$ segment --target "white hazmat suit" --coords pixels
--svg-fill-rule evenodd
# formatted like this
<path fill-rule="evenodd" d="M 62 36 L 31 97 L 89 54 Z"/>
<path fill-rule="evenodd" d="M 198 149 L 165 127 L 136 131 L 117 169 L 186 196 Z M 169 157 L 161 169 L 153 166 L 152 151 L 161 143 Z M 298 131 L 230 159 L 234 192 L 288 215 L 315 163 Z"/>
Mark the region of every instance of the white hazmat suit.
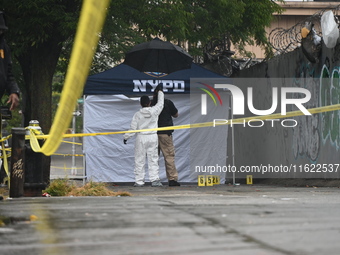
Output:
<path fill-rule="evenodd" d="M 159 175 L 158 154 L 158 142 L 157 131 L 147 131 L 145 132 L 138 132 L 136 136 L 135 147 L 135 166 L 134 170 L 135 176 L 135 180 L 136 184 L 140 185 L 144 185 L 145 179 L 145 157 L 147 156 L 148 160 L 149 178 L 151 182 L 160 181 Z M 156 105 L 152 107 L 144 107 L 134 114 L 131 124 L 130 130 L 152 129 L 158 127 L 158 117 L 161 112 L 163 108 L 164 102 L 164 95 L 162 91 L 158 91 L 158 101 Z M 124 133 L 124 139 L 127 140 L 137 133 Z"/>

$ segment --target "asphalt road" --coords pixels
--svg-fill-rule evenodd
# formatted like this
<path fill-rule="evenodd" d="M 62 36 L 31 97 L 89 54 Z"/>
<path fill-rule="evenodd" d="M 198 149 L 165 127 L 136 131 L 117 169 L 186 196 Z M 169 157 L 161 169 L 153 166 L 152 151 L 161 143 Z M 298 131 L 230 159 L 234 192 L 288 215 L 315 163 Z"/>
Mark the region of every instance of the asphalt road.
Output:
<path fill-rule="evenodd" d="M 331 188 L 321 187 L 286 187 L 254 185 L 199 187 L 193 186 L 169 187 L 165 186 L 157 188 L 150 187 L 136 188 L 129 186 L 110 187 L 114 190 L 129 191 L 134 195 L 130 197 L 56 197 L 22 198 L 0 201 L 0 214 L 7 223 L 0 227 L 0 255 L 16 254 L 35 255 L 58 254 L 71 255 L 148 254 L 229 254 L 238 255 L 249 254 L 253 255 L 300 254 L 339 254 L 340 246 L 340 222 L 339 218 L 340 206 L 340 189 L 335 187 Z"/>

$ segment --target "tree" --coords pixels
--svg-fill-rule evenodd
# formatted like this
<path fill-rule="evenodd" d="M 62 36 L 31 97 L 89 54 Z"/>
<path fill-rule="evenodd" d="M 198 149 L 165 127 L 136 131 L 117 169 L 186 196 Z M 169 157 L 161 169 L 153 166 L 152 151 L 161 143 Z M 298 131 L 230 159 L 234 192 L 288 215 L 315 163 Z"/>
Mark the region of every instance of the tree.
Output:
<path fill-rule="evenodd" d="M 231 44 L 237 47 L 239 51 L 245 54 L 250 54 L 244 50 L 244 45 L 261 45 L 270 57 L 272 49 L 268 43 L 265 27 L 270 25 L 273 18 L 272 14 L 282 12 L 281 7 L 271 0 L 217 0 L 213 2 L 205 0 L 175 0 L 171 1 L 157 0 L 143 0 L 135 1 L 131 0 L 119 1 L 112 1 L 111 6 L 100 41 L 100 45 L 106 46 L 99 48 L 97 52 L 111 61 L 111 63 L 118 63 L 124 56 L 124 52 L 137 43 L 149 40 L 156 36 L 163 37 L 180 45 L 189 49 L 190 54 L 194 56 L 202 56 L 204 49 L 216 41 L 223 41 L 225 45 L 224 49 L 229 50 Z M 102 58 L 95 58 L 91 71 L 98 71 L 109 67 Z"/>
<path fill-rule="evenodd" d="M 256 44 L 264 47 L 270 52 L 266 34 L 265 27 L 270 25 L 273 18 L 272 14 L 282 12 L 281 7 L 271 0 L 221 0 L 212 2 L 204 0 L 186 0 L 162 1 L 152 1 L 142 0 L 135 3 L 133 19 L 134 23 L 137 24 L 141 33 L 147 35 L 163 35 L 169 40 L 175 40 L 188 43 L 191 47 L 192 55 L 202 54 L 202 51 L 198 52 L 197 48 L 201 49 L 212 40 L 217 38 L 226 39 L 228 44 L 232 43 L 237 46 L 243 51 L 245 44 Z"/>
<path fill-rule="evenodd" d="M 254 39 L 257 44 L 266 45 L 266 40 L 264 27 L 269 24 L 273 13 L 281 10 L 272 0 L 217 0 L 213 2 L 206 0 L 175 0 L 171 1 L 161 0 L 112 0 L 110 6 L 104 28 L 100 36 L 100 42 L 92 70 L 104 70 L 109 66 L 119 62 L 124 56 L 124 52 L 134 45 L 158 35 L 180 43 L 188 42 L 192 54 L 197 55 L 202 46 L 214 38 L 223 36 L 235 44 L 253 43 Z M 24 125 L 27 126 L 29 121 L 33 119 L 38 119 L 44 133 L 48 133 L 51 126 L 52 80 L 56 70 L 65 72 L 81 8 L 81 0 L 0 0 L 0 4 L 7 16 L 9 30 L 6 37 L 15 56 L 21 67 L 24 84 L 22 88 L 23 98 Z M 45 179 L 49 180 L 49 170 L 46 170 Z"/>
<path fill-rule="evenodd" d="M 47 1 L 41 0 L 23 1 L 14 0 L 10 1 L 1 1 L 1 6 L 6 13 L 9 30 L 6 36 L 12 50 L 14 56 L 20 64 L 24 83 L 22 90 L 22 108 L 24 116 L 24 125 L 27 126 L 30 120 L 38 120 L 44 133 L 48 133 L 51 125 L 52 81 L 53 75 L 63 46 L 63 42 L 73 35 L 77 21 L 81 2 L 77 0 L 73 1 L 62 0 L 60 1 Z M 50 157 L 43 157 L 43 178 L 46 183 L 49 183 L 50 166 Z"/>

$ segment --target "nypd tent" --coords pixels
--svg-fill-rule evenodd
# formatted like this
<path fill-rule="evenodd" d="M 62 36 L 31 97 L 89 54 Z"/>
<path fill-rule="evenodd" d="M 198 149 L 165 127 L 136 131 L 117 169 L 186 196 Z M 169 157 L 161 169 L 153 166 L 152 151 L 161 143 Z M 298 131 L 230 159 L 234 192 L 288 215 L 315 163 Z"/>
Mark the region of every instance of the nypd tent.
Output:
<path fill-rule="evenodd" d="M 104 135 L 105 133 L 128 130 L 134 113 L 140 110 L 139 99 L 142 94 L 152 96 L 154 88 L 162 82 L 165 97 L 173 101 L 179 112 L 179 117 L 172 120 L 175 126 L 180 125 L 205 122 L 206 120 L 201 113 L 201 99 L 202 89 L 194 98 L 192 90 L 190 94 L 190 80 L 197 79 L 227 78 L 192 63 L 191 69 L 183 70 L 168 74 L 150 73 L 144 73 L 124 64 L 121 64 L 111 69 L 88 77 L 84 90 L 84 133 L 104 133 L 99 135 L 84 137 L 85 170 L 88 180 L 99 182 L 134 182 L 134 145 L 135 137 L 129 140 L 127 144 L 123 144 L 123 134 Z M 179 182 L 197 182 L 198 175 L 204 175 L 208 174 L 219 175 L 223 184 L 226 174 L 222 167 L 227 165 L 227 125 L 219 127 L 210 127 L 190 129 L 179 129 L 174 131 L 173 135 L 176 154 L 175 162 L 179 175 Z M 213 100 L 207 100 L 209 111 L 218 114 L 219 118 L 228 119 L 229 98 L 223 98 L 223 106 L 210 105 Z M 161 181 L 167 182 L 163 157 L 160 155 L 159 165 Z M 146 181 L 148 181 L 148 172 L 146 163 Z"/>

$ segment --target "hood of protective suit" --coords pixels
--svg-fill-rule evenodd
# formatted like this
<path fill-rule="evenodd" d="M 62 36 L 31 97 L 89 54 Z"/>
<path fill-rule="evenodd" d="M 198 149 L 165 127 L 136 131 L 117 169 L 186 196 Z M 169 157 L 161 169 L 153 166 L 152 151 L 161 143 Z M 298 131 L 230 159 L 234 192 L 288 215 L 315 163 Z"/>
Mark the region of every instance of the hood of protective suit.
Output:
<path fill-rule="evenodd" d="M 144 107 L 135 113 L 131 122 L 131 125 L 130 130 L 131 130 L 154 129 L 158 127 L 157 122 L 158 124 L 158 117 L 161 112 L 163 108 L 164 102 L 164 95 L 162 91 L 158 91 L 158 100 L 156 105 L 152 107 Z M 156 134 L 158 132 L 154 131 L 144 131 L 137 134 L 142 135 Z M 128 133 L 124 134 L 124 139 L 126 140 L 132 137 L 136 133 Z"/>
<path fill-rule="evenodd" d="M 146 118 L 151 118 L 152 115 L 151 111 L 151 107 L 145 107 L 141 109 L 140 108 L 140 113 Z"/>

